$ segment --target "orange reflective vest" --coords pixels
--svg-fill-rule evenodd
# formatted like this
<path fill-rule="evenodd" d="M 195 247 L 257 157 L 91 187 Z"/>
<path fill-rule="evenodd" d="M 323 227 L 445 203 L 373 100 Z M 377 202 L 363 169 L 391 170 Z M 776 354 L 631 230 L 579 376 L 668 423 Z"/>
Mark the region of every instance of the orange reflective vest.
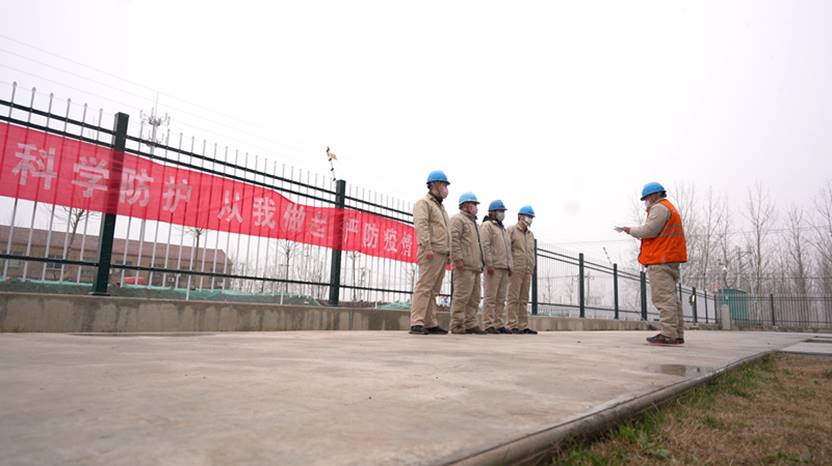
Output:
<path fill-rule="evenodd" d="M 644 265 L 648 265 L 672 263 L 682 263 L 687 262 L 686 242 L 681 217 L 675 207 L 666 198 L 658 202 L 665 206 L 670 211 L 670 216 L 657 237 L 641 240 L 641 250 L 638 258 L 640 263 Z"/>

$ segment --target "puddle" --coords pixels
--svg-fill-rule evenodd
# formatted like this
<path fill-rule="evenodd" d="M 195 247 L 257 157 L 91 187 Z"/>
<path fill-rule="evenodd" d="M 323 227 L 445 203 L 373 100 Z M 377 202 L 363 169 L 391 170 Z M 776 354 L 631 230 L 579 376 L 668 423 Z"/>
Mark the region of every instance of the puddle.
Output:
<path fill-rule="evenodd" d="M 170 332 L 168 333 L 72 333 L 69 335 L 78 336 L 103 337 L 193 337 L 214 335 L 212 333 L 190 332 Z"/>
<path fill-rule="evenodd" d="M 706 374 L 712 372 L 712 368 L 692 366 L 676 364 L 663 364 L 659 365 L 652 365 L 647 367 L 647 371 L 669 375 L 685 377 L 693 377 Z"/>

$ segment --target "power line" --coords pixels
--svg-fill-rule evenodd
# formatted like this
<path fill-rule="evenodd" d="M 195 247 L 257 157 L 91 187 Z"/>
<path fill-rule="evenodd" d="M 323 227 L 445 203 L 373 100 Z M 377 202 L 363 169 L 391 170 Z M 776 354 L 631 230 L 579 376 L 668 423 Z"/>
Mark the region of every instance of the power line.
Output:
<path fill-rule="evenodd" d="M 0 62 L 0 67 L 8 68 L 14 71 L 48 81 L 58 85 L 87 95 L 106 100 L 121 106 L 122 105 L 137 110 L 141 110 L 139 107 L 96 94 L 60 82 L 47 77 L 26 71 L 1 63 Z"/>
<path fill-rule="evenodd" d="M 138 82 L 117 75 L 69 58 L 60 55 L 2 34 L 0 34 L 1 38 L 38 51 L 57 58 L 108 76 L 113 78 L 173 99 L 200 109 L 208 111 L 232 121 L 248 126 L 255 126 L 264 131 L 272 130 L 272 128 L 266 128 L 256 123 L 250 122 L 187 100 Z M 290 143 L 276 141 L 265 137 L 258 133 L 250 132 L 244 129 L 221 122 L 209 119 L 203 116 L 174 106 L 165 105 L 169 108 L 218 125 L 227 126 L 238 131 L 261 138 L 266 141 L 288 147 L 294 150 L 302 150 Z M 90 80 L 119 91 L 146 100 L 152 100 L 134 93 L 88 78 L 81 76 L 76 73 L 62 69 L 50 64 L 3 49 L 0 49 L 5 52 L 77 77 Z"/>
<path fill-rule="evenodd" d="M 115 104 L 118 106 L 128 107 L 140 113 L 143 110 L 139 107 L 92 92 L 83 90 L 60 82 L 44 76 L 26 71 L 7 65 L 0 63 L 0 67 L 4 67 L 20 73 L 35 77 L 92 97 L 105 100 Z M 213 130 L 181 121 L 177 124 L 214 137 L 218 140 L 228 140 L 242 142 L 236 138 L 225 135 L 221 135 Z M 273 152 L 273 150 L 256 144 L 247 143 L 252 147 L 260 150 L 265 154 L 272 152 L 271 156 L 281 156 L 282 154 Z M 3 81 L 5 84 L 14 85 L 14 83 L 10 83 Z M 81 105 L 74 102 L 73 105 Z"/>
<path fill-rule="evenodd" d="M 136 82 L 130 80 L 100 69 L 74 60 L 69 58 L 49 51 L 31 44 L 19 40 L 3 34 L 0 34 L 0 38 L 37 50 L 41 52 L 55 57 L 98 72 L 140 87 L 146 88 L 155 92 L 155 90 L 140 83 Z"/>
<path fill-rule="evenodd" d="M 18 72 L 39 78 L 82 93 L 135 109 L 141 111 L 141 108 L 136 106 L 112 99 L 93 92 L 83 90 L 35 73 L 28 72 L 8 65 L 0 65 Z M 141 100 L 152 100 L 152 99 L 88 78 L 66 70 L 61 69 L 33 59 L 29 60 L 52 68 L 60 72 L 66 73 L 81 79 L 88 80 L 109 88 L 140 99 Z M 216 125 L 220 127 L 226 127 L 226 124 L 174 106 L 165 105 L 170 109 L 205 121 Z M 226 139 L 228 136 L 220 136 L 213 130 L 198 126 L 186 123 L 179 123 L 181 124 L 208 134 L 212 134 L 219 139 Z M 261 136 L 238 127 L 228 126 L 230 128 L 240 133 L 261 137 Z M 251 145 L 258 148 L 266 152 L 274 150 L 255 144 L 248 143 Z M 287 159 L 286 154 L 276 153 L 274 155 L 280 155 Z M 275 142 L 266 138 L 262 138 L 268 142 Z M 0 48 L 0 51 L 6 51 Z"/>
<path fill-rule="evenodd" d="M 122 93 L 137 97 L 143 100 L 152 100 L 152 99 L 111 85 L 87 76 L 81 75 L 77 73 L 57 67 L 48 63 L 29 57 L 19 54 L 15 52 L 0 48 L 0 51 L 34 63 L 50 68 L 56 71 L 64 73 L 95 84 L 109 88 Z"/>

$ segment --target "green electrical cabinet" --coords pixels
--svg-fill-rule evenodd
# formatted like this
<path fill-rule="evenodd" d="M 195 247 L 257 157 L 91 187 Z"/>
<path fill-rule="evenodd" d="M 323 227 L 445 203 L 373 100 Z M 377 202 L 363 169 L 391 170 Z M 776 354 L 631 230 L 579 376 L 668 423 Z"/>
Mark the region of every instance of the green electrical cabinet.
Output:
<path fill-rule="evenodd" d="M 732 320 L 737 321 L 748 320 L 748 293 L 743 290 L 737 289 L 728 288 L 720 290 L 722 303 L 728 304 L 730 311 Z"/>

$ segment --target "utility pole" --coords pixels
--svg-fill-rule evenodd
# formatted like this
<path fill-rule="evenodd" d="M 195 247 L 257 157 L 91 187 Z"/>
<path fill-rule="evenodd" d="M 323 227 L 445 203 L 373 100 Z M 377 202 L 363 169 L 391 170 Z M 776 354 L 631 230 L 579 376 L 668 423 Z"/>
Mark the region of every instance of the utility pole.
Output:
<path fill-rule="evenodd" d="M 140 110 L 140 116 L 142 123 L 142 129 L 145 123 L 150 126 L 150 137 L 144 140 L 148 144 L 150 155 L 154 154 L 155 147 L 163 142 L 157 135 L 158 131 L 161 126 L 168 126 L 170 122 L 170 116 L 166 113 L 163 118 L 157 116 L 158 101 L 159 99 L 157 92 L 155 103 L 149 116 Z M 140 225 L 140 239 L 137 260 L 137 264 L 141 264 L 144 236 L 145 238 L 146 219 L 142 218 Z M 150 272 L 147 285 L 152 285 L 152 271 Z M 188 280 L 188 290 L 190 290 L 190 284 L 191 276 L 189 273 Z M 136 279 L 136 284 L 138 284 L 138 279 L 139 271 L 137 270 L 135 275 Z M 124 269 L 122 269 L 122 283 L 124 275 Z M 144 138 L 144 133 L 139 136 Z M 150 267 L 155 266 L 151 262 Z M 158 222 L 157 224 L 157 234 L 158 232 Z"/>
<path fill-rule="evenodd" d="M 168 126 L 170 123 L 170 117 L 166 112 L 163 117 L 157 116 L 158 100 L 158 93 L 156 99 L 156 100 L 150 114 L 145 114 L 143 110 L 140 113 L 141 122 L 148 124 L 150 127 L 150 137 L 144 141 L 149 142 L 150 152 L 153 155 L 155 146 L 163 142 L 163 141 L 157 138 L 158 129 L 162 126 Z"/>

